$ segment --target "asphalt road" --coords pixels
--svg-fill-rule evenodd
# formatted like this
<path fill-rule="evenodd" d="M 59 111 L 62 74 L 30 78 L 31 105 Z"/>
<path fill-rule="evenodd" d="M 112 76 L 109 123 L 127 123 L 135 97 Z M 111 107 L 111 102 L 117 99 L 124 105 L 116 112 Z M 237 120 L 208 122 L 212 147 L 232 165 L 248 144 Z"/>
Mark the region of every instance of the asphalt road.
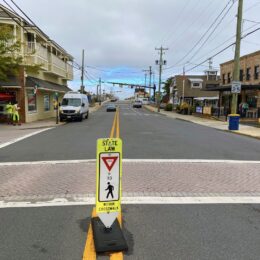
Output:
<path fill-rule="evenodd" d="M 260 160 L 260 141 L 252 138 L 241 136 L 218 130 L 175 119 L 171 119 L 159 114 L 150 112 L 144 109 L 133 109 L 129 103 L 123 102 L 118 103 L 120 110 L 120 123 L 121 137 L 123 140 L 123 152 L 124 158 L 139 159 L 225 159 L 248 160 Z M 57 160 L 88 159 L 94 159 L 95 155 L 97 138 L 101 138 L 108 137 L 111 130 L 114 113 L 108 113 L 103 108 L 92 114 L 89 119 L 82 122 L 71 122 L 67 124 L 28 138 L 0 150 L 0 162 L 22 161 Z"/>
<path fill-rule="evenodd" d="M 243 260 L 247 259 L 258 260 L 260 253 L 260 205 L 228 205 L 123 205 L 124 233 L 130 250 L 125 254 L 124 259 L 135 260 L 139 259 L 150 260 L 166 259 L 195 260 Z M 25 208 L 15 209 L 0 209 L 1 224 L 0 247 L 0 259 L 5 260 L 17 259 L 22 260 L 36 259 L 41 260 L 77 260 L 82 259 L 92 206 L 67 206 L 65 207 Z M 108 257 L 102 256 L 96 259 L 108 259 Z"/>

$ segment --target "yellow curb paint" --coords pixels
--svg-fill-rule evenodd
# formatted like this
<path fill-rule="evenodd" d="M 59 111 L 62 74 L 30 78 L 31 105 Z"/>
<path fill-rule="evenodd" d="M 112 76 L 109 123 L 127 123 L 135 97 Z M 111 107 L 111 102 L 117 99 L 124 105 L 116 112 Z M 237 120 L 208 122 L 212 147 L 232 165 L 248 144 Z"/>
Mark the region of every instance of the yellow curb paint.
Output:
<path fill-rule="evenodd" d="M 87 240 L 85 246 L 83 257 L 83 260 L 96 260 L 96 254 L 94 242 L 93 236 L 93 232 L 91 223 L 90 223 L 88 232 L 87 236 Z M 96 213 L 95 207 L 94 206 L 92 213 L 92 218 L 97 216 Z"/>

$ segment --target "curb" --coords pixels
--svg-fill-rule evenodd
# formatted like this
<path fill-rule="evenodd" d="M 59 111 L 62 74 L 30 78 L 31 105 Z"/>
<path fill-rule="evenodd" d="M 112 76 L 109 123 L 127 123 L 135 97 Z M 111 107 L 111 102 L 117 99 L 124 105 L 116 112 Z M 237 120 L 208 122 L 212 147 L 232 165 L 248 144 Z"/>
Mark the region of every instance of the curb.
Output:
<path fill-rule="evenodd" d="M 202 125 L 198 123 L 191 121 L 187 119 L 179 118 L 174 118 L 166 114 L 160 112 L 156 112 L 154 111 L 149 107 L 145 106 L 146 109 L 152 112 L 167 116 L 167 117 L 183 121 L 191 123 L 196 124 L 203 126 L 212 128 L 217 130 L 226 132 L 235 134 L 248 137 L 253 138 L 259 140 L 260 140 L 260 137 L 254 136 L 247 134 L 239 132 L 227 130 L 220 129 L 208 126 Z M 218 121 L 220 120 L 215 120 Z"/>

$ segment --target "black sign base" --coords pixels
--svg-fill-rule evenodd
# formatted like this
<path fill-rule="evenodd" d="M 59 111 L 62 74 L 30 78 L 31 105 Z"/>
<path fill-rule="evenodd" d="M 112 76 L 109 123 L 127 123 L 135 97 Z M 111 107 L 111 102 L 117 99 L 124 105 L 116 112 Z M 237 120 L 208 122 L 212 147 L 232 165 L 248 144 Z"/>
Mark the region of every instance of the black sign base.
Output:
<path fill-rule="evenodd" d="M 96 217 L 91 219 L 91 221 L 93 232 L 94 241 L 96 252 L 97 253 L 113 252 L 126 251 L 128 250 L 128 247 L 120 226 L 117 218 L 113 224 L 112 224 L 111 228 L 107 229 L 98 217 Z"/>

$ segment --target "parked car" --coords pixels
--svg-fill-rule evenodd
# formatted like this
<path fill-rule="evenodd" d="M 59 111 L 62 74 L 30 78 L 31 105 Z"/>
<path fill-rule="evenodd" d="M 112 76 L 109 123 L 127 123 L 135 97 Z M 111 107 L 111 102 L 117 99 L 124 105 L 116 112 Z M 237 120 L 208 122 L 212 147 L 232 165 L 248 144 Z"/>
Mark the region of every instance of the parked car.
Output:
<path fill-rule="evenodd" d="M 113 104 L 108 104 L 106 110 L 108 112 L 115 112 L 116 110 L 116 106 Z"/>
<path fill-rule="evenodd" d="M 60 106 L 60 121 L 67 120 L 75 120 L 82 121 L 83 118 L 88 118 L 89 112 L 89 106 L 88 97 L 85 95 L 78 92 L 76 92 L 70 91 L 65 94 L 63 98 L 62 102 Z"/>
<path fill-rule="evenodd" d="M 136 100 L 135 102 L 134 100 L 133 107 L 134 108 L 142 108 L 142 102 L 138 100 Z"/>

